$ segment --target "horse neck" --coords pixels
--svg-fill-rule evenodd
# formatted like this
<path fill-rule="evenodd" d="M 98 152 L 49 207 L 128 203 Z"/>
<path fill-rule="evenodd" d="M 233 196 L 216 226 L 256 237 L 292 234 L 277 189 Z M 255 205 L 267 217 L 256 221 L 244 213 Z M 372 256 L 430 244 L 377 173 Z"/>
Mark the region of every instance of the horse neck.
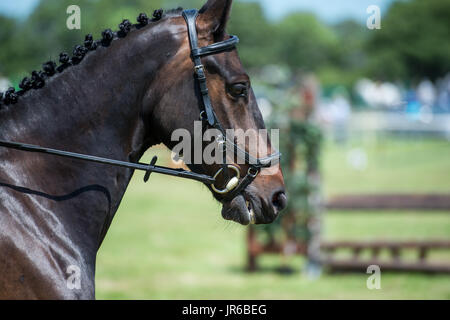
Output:
<path fill-rule="evenodd" d="M 146 48 L 135 44 L 137 36 L 116 40 L 108 48 L 101 47 L 96 51 L 88 54 L 80 64 L 69 68 L 55 77 L 48 79 L 44 88 L 28 92 L 20 99 L 18 104 L 9 107 L 8 114 L 0 114 L 0 121 L 2 129 L 1 135 L 12 140 L 34 143 L 51 147 L 69 147 L 73 151 L 88 153 L 94 152 L 100 155 L 126 157 L 136 141 L 135 135 L 140 128 L 139 119 L 145 88 L 149 86 L 157 69 L 164 61 L 161 57 Z"/>
<path fill-rule="evenodd" d="M 9 106 L 7 112 L 0 113 L 0 139 L 39 145 L 46 147 L 122 160 L 137 161 L 148 146 L 148 131 L 141 115 L 145 91 L 150 86 L 156 71 L 167 62 L 168 56 L 162 52 L 172 50 L 170 42 L 159 44 L 155 51 L 150 45 L 153 30 L 133 31 L 127 38 L 113 41 L 109 48 L 100 48 L 86 56 L 81 63 L 48 80 L 44 88 L 26 93 L 16 105 Z M 55 216 L 64 224 L 70 224 L 74 221 L 65 220 L 64 211 L 83 216 L 77 221 L 84 221 L 90 229 L 103 229 L 93 231 L 94 242 L 102 240 L 126 189 L 133 172 L 131 170 L 44 155 L 33 154 L 12 150 L 0 150 L 0 181 L 8 191 L 17 187 L 24 187 L 27 194 L 42 195 L 47 199 L 69 199 L 69 201 L 58 201 Z M 85 195 L 82 206 L 75 198 L 72 202 L 70 196 L 81 194 Z M 54 204 L 49 202 L 48 206 L 53 208 Z M 93 228 L 91 222 L 99 227 Z M 97 238 L 100 231 L 101 239 Z M 159 36 L 164 39 L 160 32 Z"/>
<path fill-rule="evenodd" d="M 0 110 L 0 139 L 33 143 L 56 148 L 70 147 L 71 151 L 94 154 L 101 156 L 116 156 L 123 160 L 129 157 L 136 161 L 148 147 L 159 142 L 151 138 L 153 133 L 149 127 L 149 122 L 142 119 L 144 102 L 147 117 L 160 94 L 152 89 L 151 98 L 146 90 L 153 87 L 152 82 L 160 82 L 165 66 L 180 46 L 177 36 L 180 28 L 169 23 L 157 23 L 138 30 L 134 30 L 124 38 L 114 40 L 108 48 L 101 46 L 95 51 L 89 53 L 80 64 L 70 67 L 56 76 L 48 79 L 44 88 L 30 91 L 20 98 L 19 103 L 9 107 L 6 113 Z M 159 80 L 153 81 L 158 76 Z"/>

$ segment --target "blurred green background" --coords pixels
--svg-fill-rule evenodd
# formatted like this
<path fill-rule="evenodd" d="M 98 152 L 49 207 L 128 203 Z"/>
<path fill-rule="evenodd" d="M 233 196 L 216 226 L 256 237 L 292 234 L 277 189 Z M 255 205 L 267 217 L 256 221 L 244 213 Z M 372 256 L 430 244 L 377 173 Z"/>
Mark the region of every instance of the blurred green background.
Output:
<path fill-rule="evenodd" d="M 299 271 L 304 262 L 303 258 L 294 258 L 288 263 L 298 271 L 290 275 L 282 275 L 274 271 L 283 259 L 276 255 L 263 256 L 260 261 L 261 271 L 246 274 L 246 228 L 223 220 L 220 215 L 220 206 L 215 202 L 207 189 L 200 184 L 154 175 L 150 184 L 143 184 L 141 174 L 136 174 L 98 256 L 97 273 L 97 297 L 111 299 L 350 299 L 450 299 L 450 277 L 446 275 L 432 275 L 397 273 L 382 273 L 381 290 L 368 290 L 366 286 L 367 274 L 326 274 L 314 281 L 307 278 Z M 323 165 L 325 185 L 330 194 L 340 194 L 343 190 L 356 193 L 390 191 L 450 192 L 450 179 L 444 174 L 450 171 L 450 148 L 447 141 L 387 141 L 373 142 L 354 141 L 353 145 L 368 148 L 372 164 L 367 173 L 356 172 L 343 161 L 349 149 L 329 144 L 325 147 Z M 324 235 L 327 240 L 344 239 L 373 239 L 378 238 L 407 239 L 448 238 L 450 234 L 450 220 L 448 212 L 427 213 L 417 212 L 392 216 L 392 213 L 356 213 L 336 212 L 325 217 Z M 450 255 L 436 252 L 437 258 L 450 259 Z M 411 159 L 411 163 L 398 170 L 395 164 L 403 164 Z M 160 155 L 168 154 L 161 149 Z"/>
<path fill-rule="evenodd" d="M 427 77 L 434 80 L 445 75 L 450 69 L 449 17 L 450 11 L 448 1 L 440 0 L 381 1 L 390 5 L 382 17 L 382 29 L 374 32 L 361 25 L 369 16 L 359 4 L 361 19 L 341 19 L 337 21 L 325 21 L 311 12 L 287 12 L 282 16 L 274 18 L 270 10 L 274 7 L 281 7 L 296 1 L 282 0 L 263 9 L 260 1 L 235 1 L 229 31 L 241 37 L 240 54 L 246 68 L 256 68 L 275 63 L 286 65 L 291 68 L 317 72 L 324 85 L 340 83 L 350 87 L 360 76 L 378 77 L 383 80 L 408 79 L 412 81 Z M 108 27 L 118 30 L 117 26 L 125 17 L 133 21 L 139 12 L 152 13 L 156 8 L 194 7 L 199 8 L 206 1 L 200 0 L 58 0 L 21 0 L 0 6 L 9 9 L 10 15 L 6 16 L 0 10 L 0 41 L 2 48 L 0 52 L 0 73 L 14 80 L 22 77 L 49 58 L 57 58 L 62 49 L 71 52 L 75 44 L 81 43 L 86 33 L 92 33 L 99 39 L 101 31 Z M 81 30 L 69 30 L 65 27 L 67 17 L 66 8 L 73 4 L 80 6 L 82 17 Z M 21 2 L 33 4 L 34 9 L 28 16 L 10 9 L 20 7 Z M 331 1 L 326 1 L 321 6 L 325 12 L 333 7 Z M 358 1 L 345 0 L 342 6 L 354 3 L 358 8 Z M 313 1 L 297 1 L 306 4 Z"/>
<path fill-rule="evenodd" d="M 403 193 L 431 193 L 450 194 L 450 3 L 445 0 L 384 1 L 381 30 L 370 30 L 364 25 L 369 15 L 362 7 L 360 16 L 344 16 L 339 19 L 327 19 L 313 10 L 285 10 L 283 14 L 275 14 L 276 8 L 293 2 L 281 0 L 269 7 L 266 1 L 235 1 L 228 31 L 240 36 L 239 52 L 244 65 L 251 75 L 262 110 L 268 120 L 273 113 L 288 115 L 291 110 L 306 108 L 298 93 L 309 77 L 314 79 L 314 99 L 312 115 L 304 119 L 321 128 L 325 138 L 319 162 L 325 199 L 342 194 Z M 203 185 L 156 175 L 145 185 L 140 174 L 135 175 L 98 256 L 97 273 L 97 298 L 104 299 L 450 299 L 450 276 L 401 273 L 382 273 L 382 290 L 368 290 L 366 286 L 367 274 L 325 274 L 312 281 L 301 272 L 305 258 L 297 257 L 288 260 L 276 255 L 263 256 L 260 260 L 261 271 L 246 274 L 246 228 L 224 221 L 220 215 L 220 207 Z M 115 30 L 123 18 L 133 20 L 141 12 L 151 13 L 157 8 L 200 7 L 204 1 L 188 0 L 19 0 L 10 5 L 0 4 L 0 87 L 17 86 L 21 79 L 50 59 L 56 60 L 61 51 L 69 52 L 90 32 L 98 39 L 101 31 L 109 27 Z M 450 237 L 450 212 L 371 213 L 325 212 L 323 234 L 325 240 L 348 239 L 430 239 Z M 73 3 L 82 9 L 82 30 L 68 30 L 66 8 Z M 284 276 L 274 271 L 281 263 L 288 263 L 297 271 Z M 160 146 L 149 151 L 147 158 L 156 153 L 169 164 L 169 152 Z M 324 1 L 321 12 L 333 16 L 331 1 Z M 450 261 L 450 254 L 436 251 L 431 258 Z M 12 10 L 15 6 L 31 12 L 27 14 Z M 348 0 L 342 2 L 342 6 L 352 6 Z"/>

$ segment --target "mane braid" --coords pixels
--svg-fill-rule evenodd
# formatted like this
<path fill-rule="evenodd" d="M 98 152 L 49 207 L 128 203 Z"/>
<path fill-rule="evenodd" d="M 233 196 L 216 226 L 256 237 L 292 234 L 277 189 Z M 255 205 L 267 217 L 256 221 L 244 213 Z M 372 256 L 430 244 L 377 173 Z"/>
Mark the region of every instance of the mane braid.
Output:
<path fill-rule="evenodd" d="M 184 9 L 180 7 L 165 12 L 161 9 L 155 10 L 152 15 L 152 20 L 144 13 L 139 14 L 137 18 L 137 24 L 132 24 L 127 18 L 118 25 L 119 29 L 116 33 L 110 29 L 106 29 L 101 33 L 102 37 L 100 40 L 94 40 L 92 34 L 86 35 L 83 45 L 76 45 L 73 50 L 71 58 L 66 52 L 61 52 L 59 56 L 59 66 L 53 61 L 48 61 L 42 65 L 42 71 L 32 71 L 31 76 L 23 78 L 19 84 L 20 91 L 16 91 L 13 87 L 8 88 L 4 93 L 0 92 L 0 109 L 5 105 L 12 105 L 17 103 L 20 96 L 33 89 L 36 90 L 45 86 L 46 80 L 52 77 L 70 67 L 81 63 L 84 58 L 88 53 L 97 49 L 99 45 L 105 47 L 109 47 L 113 40 L 126 37 L 133 28 L 138 30 L 146 26 L 151 22 L 155 22 L 159 21 L 164 17 L 169 15 L 178 14 Z"/>

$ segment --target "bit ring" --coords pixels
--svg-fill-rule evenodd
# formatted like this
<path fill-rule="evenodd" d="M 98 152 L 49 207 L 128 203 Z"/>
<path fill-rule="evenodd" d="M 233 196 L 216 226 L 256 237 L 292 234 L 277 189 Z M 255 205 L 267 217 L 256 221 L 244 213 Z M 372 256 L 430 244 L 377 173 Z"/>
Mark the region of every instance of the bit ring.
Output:
<path fill-rule="evenodd" d="M 236 176 L 230 179 L 224 189 L 218 189 L 214 184 L 210 185 L 214 192 L 221 195 L 226 194 L 233 190 L 238 186 L 240 177 L 240 172 L 238 168 L 236 166 L 232 165 L 228 165 L 227 168 L 233 170 L 236 174 Z M 214 176 L 213 178 L 216 179 L 223 172 L 223 168 L 221 168 Z"/>

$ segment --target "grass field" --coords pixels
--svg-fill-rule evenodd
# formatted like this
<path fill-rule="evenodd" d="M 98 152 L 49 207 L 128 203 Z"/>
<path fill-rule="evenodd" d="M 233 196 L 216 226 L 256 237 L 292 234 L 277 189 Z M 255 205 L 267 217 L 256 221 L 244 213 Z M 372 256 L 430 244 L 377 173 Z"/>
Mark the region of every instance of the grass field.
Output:
<path fill-rule="evenodd" d="M 450 299 L 450 276 L 397 273 L 383 273 L 381 283 L 382 289 L 370 291 L 366 287 L 367 274 L 324 275 L 318 280 L 309 280 L 301 272 L 302 258 L 294 258 L 287 262 L 300 271 L 290 275 L 282 275 L 272 271 L 282 262 L 278 256 L 266 256 L 261 259 L 262 271 L 254 274 L 244 273 L 246 255 L 245 228 L 222 220 L 219 207 L 205 187 L 197 183 L 156 175 L 152 176 L 150 183 L 144 185 L 141 174 L 136 174 L 98 255 L 97 272 L 97 298 L 102 299 Z M 328 143 L 325 147 L 322 163 L 326 194 L 389 192 L 450 192 L 450 143 L 446 141 L 420 140 L 394 140 L 352 142 L 349 146 L 339 147 Z M 355 213 L 335 212 L 325 217 L 324 234 L 327 239 L 370 239 L 374 238 L 415 239 L 450 237 L 450 214 L 446 212 L 431 213 L 415 212 L 408 214 L 394 215 L 387 213 Z M 348 162 L 348 152 L 355 148 L 366 151 L 368 160 L 364 171 L 354 169 Z M 441 256 L 437 253 L 437 258 L 447 259 L 448 255 Z"/>

